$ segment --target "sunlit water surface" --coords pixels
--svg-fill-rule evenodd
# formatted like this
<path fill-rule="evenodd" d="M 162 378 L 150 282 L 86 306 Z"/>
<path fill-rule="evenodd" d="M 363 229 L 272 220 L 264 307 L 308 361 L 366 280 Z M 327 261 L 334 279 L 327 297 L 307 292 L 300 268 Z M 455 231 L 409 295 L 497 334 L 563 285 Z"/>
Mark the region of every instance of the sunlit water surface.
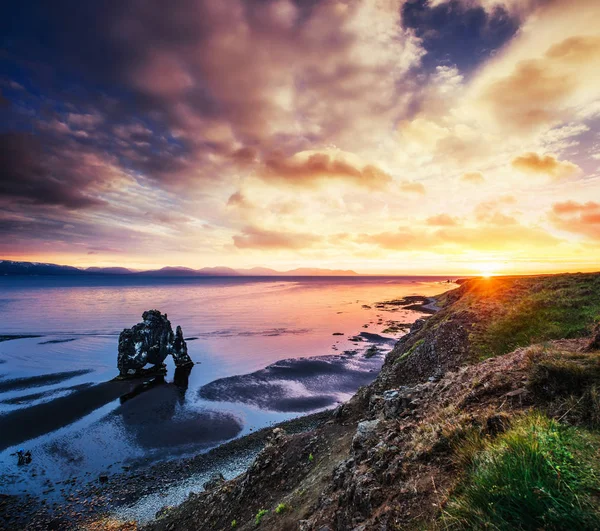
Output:
<path fill-rule="evenodd" d="M 295 278 L 192 278 L 171 279 L 110 277 L 0 277 L 0 335 L 31 334 L 42 336 L 0 342 L 0 418 L 65 396 L 76 395 L 79 389 L 115 378 L 118 332 L 140 321 L 142 312 L 154 308 L 167 313 L 174 327 L 180 324 L 188 341 L 189 354 L 197 364 L 191 372 L 187 390 L 178 390 L 172 385 L 154 389 L 124 404 L 117 398 L 102 404 L 88 414 L 55 430 L 0 451 L 0 465 L 5 470 L 0 480 L 1 492 L 41 492 L 45 486 L 63 478 L 89 476 L 121 467 L 192 454 L 223 441 L 203 437 L 214 428 L 217 418 L 225 440 L 310 411 L 270 411 L 247 403 L 206 400 L 199 397 L 199 388 L 219 378 L 251 373 L 283 359 L 344 354 L 345 350 L 358 348 L 348 338 L 362 331 L 381 332 L 387 320 L 412 321 L 419 315 L 409 311 L 385 312 L 372 307 L 373 303 L 409 295 L 434 295 L 447 289 L 438 278 L 413 277 Z M 368 372 L 373 379 L 383 360 L 383 355 L 368 360 L 360 353 L 344 359 L 352 370 Z M 34 461 L 27 469 L 17 467 L 13 453 L 19 446 L 33 451 Z M 41 385 L 12 386 L 12 379 L 58 374 L 56 381 L 43 380 Z M 301 380 L 285 383 L 293 396 L 311 395 Z M 334 388 L 337 380 L 331 379 L 331 392 L 339 403 L 349 398 L 354 390 Z M 174 368 L 169 359 L 167 383 L 173 378 Z"/>

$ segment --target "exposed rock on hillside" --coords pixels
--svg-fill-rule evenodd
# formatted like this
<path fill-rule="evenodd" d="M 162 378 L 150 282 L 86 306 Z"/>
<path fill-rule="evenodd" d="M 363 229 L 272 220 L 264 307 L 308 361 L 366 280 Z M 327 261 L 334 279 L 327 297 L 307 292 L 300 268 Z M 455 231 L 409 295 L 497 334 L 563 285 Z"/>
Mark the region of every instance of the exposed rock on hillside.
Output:
<path fill-rule="evenodd" d="M 158 372 L 164 371 L 164 361 L 168 355 L 173 355 L 176 367 L 191 367 L 193 363 L 187 352 L 187 346 L 180 326 L 177 327 L 175 335 L 166 314 L 162 314 L 157 310 L 150 310 L 143 313 L 143 322 L 139 323 L 128 329 L 124 329 L 119 336 L 117 365 L 121 377 L 135 377 L 144 374 L 144 367 L 149 364 L 153 366 L 151 372 Z"/>
<path fill-rule="evenodd" d="M 592 341 L 582 336 L 590 331 L 590 316 L 599 315 L 600 275 L 561 275 L 553 277 L 536 277 L 465 281 L 460 287 L 437 298 L 442 310 L 432 317 L 417 321 L 391 352 L 375 382 L 360 389 L 350 401 L 334 410 L 329 420 L 311 432 L 291 436 L 278 431 L 247 472 L 197 495 L 147 527 L 152 530 L 200 530 L 255 529 L 256 516 L 260 514 L 260 528 L 269 530 L 334 531 L 371 531 L 443 528 L 442 513 L 465 474 L 467 450 L 475 454 L 506 431 L 521 414 L 532 409 L 561 421 L 599 423 L 597 401 L 597 334 Z M 545 342 L 539 346 L 527 346 L 536 342 Z"/>

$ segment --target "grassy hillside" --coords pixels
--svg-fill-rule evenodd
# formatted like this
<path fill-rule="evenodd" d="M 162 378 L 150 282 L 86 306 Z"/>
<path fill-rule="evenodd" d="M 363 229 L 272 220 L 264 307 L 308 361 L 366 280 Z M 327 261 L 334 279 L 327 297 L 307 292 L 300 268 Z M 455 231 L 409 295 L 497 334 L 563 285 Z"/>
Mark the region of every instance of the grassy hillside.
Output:
<path fill-rule="evenodd" d="M 326 422 L 310 432 L 290 436 L 278 429 L 248 472 L 212 490 L 194 495 L 179 507 L 167 512 L 146 528 L 156 531 L 188 531 L 236 529 L 295 530 L 306 531 L 359 529 L 363 531 L 397 530 L 600 530 L 600 332 L 595 342 L 589 337 L 595 322 L 600 321 L 600 273 L 551 276 L 473 279 L 438 298 L 442 311 L 415 325 L 388 356 L 377 381 L 359 391 L 351 401 L 336 410 Z"/>
<path fill-rule="evenodd" d="M 552 340 L 584 337 L 590 334 L 594 324 L 600 320 L 600 274 L 569 274 L 528 277 L 505 277 L 468 279 L 458 288 L 442 295 L 437 299 L 442 310 L 427 320 L 422 327 L 401 339 L 387 360 L 389 374 L 386 383 L 417 382 L 432 376 L 438 377 L 446 371 L 455 369 L 462 365 L 508 353 L 517 348 Z"/>
<path fill-rule="evenodd" d="M 471 341 L 474 354 L 480 359 L 507 353 L 519 347 L 554 339 L 573 338 L 589 335 L 592 325 L 600 320 L 600 274 L 574 274 L 550 276 L 482 279 L 468 282 L 463 288 L 465 293 L 454 309 L 469 308 L 482 315 L 472 330 Z"/>

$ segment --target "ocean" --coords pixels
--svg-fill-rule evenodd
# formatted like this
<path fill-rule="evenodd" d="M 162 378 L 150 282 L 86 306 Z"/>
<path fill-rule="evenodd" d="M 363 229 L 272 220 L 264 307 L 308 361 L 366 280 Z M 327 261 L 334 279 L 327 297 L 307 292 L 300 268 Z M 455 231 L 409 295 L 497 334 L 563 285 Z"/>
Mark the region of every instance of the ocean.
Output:
<path fill-rule="evenodd" d="M 386 332 L 391 321 L 409 323 L 423 314 L 397 307 L 391 311 L 374 306 L 379 302 L 411 295 L 434 295 L 446 290 L 445 278 L 427 277 L 146 278 L 114 276 L 64 277 L 0 277 L 0 336 L 30 336 L 0 342 L 0 463 L 5 473 L 0 476 L 0 490 L 5 493 L 40 493 L 49 485 L 68 478 L 88 476 L 194 454 L 282 420 L 333 407 L 350 398 L 357 388 L 373 380 L 399 332 Z M 167 360 L 168 374 L 164 382 L 110 383 L 116 375 L 118 332 L 141 321 L 143 310 L 156 309 L 167 314 L 173 326 L 181 325 L 195 366 L 184 384 L 173 382 L 174 368 L 171 359 Z M 31 451 L 35 459 L 26 473 L 15 466 L 14 452 L 20 447 Z M 365 356 L 366 351 L 375 344 L 376 356 Z"/>

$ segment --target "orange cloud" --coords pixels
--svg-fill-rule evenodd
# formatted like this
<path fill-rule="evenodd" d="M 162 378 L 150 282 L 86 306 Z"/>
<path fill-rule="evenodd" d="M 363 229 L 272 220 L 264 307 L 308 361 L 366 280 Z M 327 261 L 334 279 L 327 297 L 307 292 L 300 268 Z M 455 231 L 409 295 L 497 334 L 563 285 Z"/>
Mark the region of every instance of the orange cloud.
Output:
<path fill-rule="evenodd" d="M 412 181 L 402 181 L 400 184 L 401 191 L 410 193 L 423 194 L 423 196 L 426 192 L 424 185 L 420 183 Z"/>
<path fill-rule="evenodd" d="M 501 208 L 505 206 L 514 204 L 516 201 L 515 197 L 511 195 L 504 195 L 493 200 L 481 202 L 475 206 L 474 213 L 477 222 L 493 226 L 499 226 L 514 225 L 518 223 L 516 219 L 501 212 Z"/>
<path fill-rule="evenodd" d="M 545 174 L 555 179 L 561 179 L 570 177 L 580 172 L 581 168 L 572 162 L 564 160 L 560 162 L 554 154 L 547 154 L 542 156 L 534 152 L 528 152 L 514 158 L 511 163 L 512 167 L 519 171 L 526 173 L 541 174 Z"/>
<path fill-rule="evenodd" d="M 313 153 L 307 156 L 300 153 L 292 157 L 285 158 L 277 155 L 273 155 L 265 160 L 263 167 L 258 174 L 264 180 L 276 180 L 302 186 L 313 185 L 317 182 L 329 179 L 336 179 L 349 182 L 359 186 L 374 189 L 382 188 L 392 181 L 392 177 L 374 165 L 366 165 L 362 167 L 347 161 L 342 158 L 337 158 L 326 153 Z"/>
<path fill-rule="evenodd" d="M 458 223 L 456 219 L 447 214 L 440 214 L 435 216 L 430 217 L 426 220 L 426 224 L 430 226 L 456 226 Z"/>
<path fill-rule="evenodd" d="M 479 184 L 485 182 L 485 178 L 484 178 L 482 173 L 477 171 L 473 172 L 468 172 L 463 174 L 460 179 L 464 182 L 475 184 Z"/>
<path fill-rule="evenodd" d="M 529 249 L 537 247 L 541 248 L 555 245 L 560 240 L 538 228 L 515 224 L 508 226 L 495 226 L 490 224 L 477 227 L 466 227 L 450 226 L 430 231 L 401 226 L 397 232 L 385 232 L 373 234 L 361 234 L 354 240 L 358 243 L 375 245 L 384 249 L 393 250 L 427 250 L 457 248 L 464 251 L 472 251 L 521 250 L 525 247 Z"/>
<path fill-rule="evenodd" d="M 271 250 L 284 249 L 288 249 L 296 250 L 309 247 L 320 241 L 321 237 L 311 234 L 267 230 L 256 227 L 249 226 L 242 229 L 242 234 L 233 236 L 233 240 L 235 247 L 242 249 L 266 249 Z"/>
<path fill-rule="evenodd" d="M 239 191 L 235 191 L 229 198 L 227 202 L 227 206 L 234 207 L 245 208 L 251 206 L 246 197 Z"/>
<path fill-rule="evenodd" d="M 548 217 L 557 228 L 570 232 L 584 235 L 595 240 L 600 240 L 600 203 L 595 202 L 579 203 L 572 201 L 568 201 L 554 204 Z"/>

